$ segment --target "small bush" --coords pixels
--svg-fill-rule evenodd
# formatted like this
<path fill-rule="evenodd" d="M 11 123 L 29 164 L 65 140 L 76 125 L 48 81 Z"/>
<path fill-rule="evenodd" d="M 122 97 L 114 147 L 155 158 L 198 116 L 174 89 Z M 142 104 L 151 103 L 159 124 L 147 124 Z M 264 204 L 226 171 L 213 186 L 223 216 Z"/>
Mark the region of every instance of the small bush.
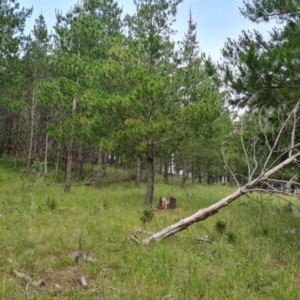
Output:
<path fill-rule="evenodd" d="M 233 232 L 228 232 L 226 235 L 229 243 L 233 244 L 236 243 L 237 239 L 237 235 Z"/>
<path fill-rule="evenodd" d="M 153 220 L 154 214 L 154 209 L 152 208 L 146 208 L 143 210 L 143 214 L 140 218 L 140 220 L 144 223 L 149 223 Z"/>
<path fill-rule="evenodd" d="M 46 202 L 45 203 L 46 206 L 51 210 L 55 210 L 57 207 L 57 202 L 53 199 L 48 198 Z"/>
<path fill-rule="evenodd" d="M 223 234 L 225 232 L 226 228 L 226 222 L 222 220 L 218 220 L 216 223 L 215 227 L 218 233 Z"/>

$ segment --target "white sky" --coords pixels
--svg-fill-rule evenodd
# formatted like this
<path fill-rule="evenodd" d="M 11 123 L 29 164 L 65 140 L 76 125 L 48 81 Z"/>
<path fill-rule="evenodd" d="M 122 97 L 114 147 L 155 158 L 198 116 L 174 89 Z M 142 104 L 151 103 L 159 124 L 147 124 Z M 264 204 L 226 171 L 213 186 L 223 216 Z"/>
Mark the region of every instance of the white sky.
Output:
<path fill-rule="evenodd" d="M 187 22 L 190 8 L 191 8 L 193 17 L 198 26 L 197 31 L 199 44 L 202 51 L 210 55 L 214 61 L 220 60 L 221 54 L 220 49 L 222 49 L 228 37 L 236 40 L 243 29 L 257 29 L 263 34 L 267 34 L 273 26 L 270 24 L 254 24 L 247 20 L 240 14 L 239 7 L 243 7 L 243 0 L 184 0 L 178 7 L 177 21 L 174 27 L 178 32 L 174 40 L 180 40 L 187 29 Z M 50 32 L 56 21 L 55 12 L 55 8 L 65 13 L 78 1 L 76 0 L 19 0 L 20 6 L 28 8 L 33 6 L 34 10 L 31 18 L 27 23 L 26 32 L 29 32 L 33 29 L 34 21 L 41 12 L 43 14 Z M 133 0 L 118 0 L 119 5 L 122 6 L 125 13 L 134 14 L 135 8 L 133 4 Z"/>

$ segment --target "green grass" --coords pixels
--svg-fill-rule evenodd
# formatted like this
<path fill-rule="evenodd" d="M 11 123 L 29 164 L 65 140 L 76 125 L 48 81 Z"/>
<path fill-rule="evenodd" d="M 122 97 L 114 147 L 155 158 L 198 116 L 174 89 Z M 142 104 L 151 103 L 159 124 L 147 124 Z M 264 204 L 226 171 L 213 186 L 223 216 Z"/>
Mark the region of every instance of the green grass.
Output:
<path fill-rule="evenodd" d="M 25 178 L 20 170 L 13 170 L 13 165 L 5 158 L 1 158 L 0 166 L 0 299 L 156 299 L 300 299 L 300 220 L 294 216 L 287 203 L 268 197 L 263 198 L 264 209 L 256 202 L 243 197 L 211 217 L 166 240 L 146 246 L 135 244 L 129 237 L 136 228 L 155 232 L 211 204 L 232 192 L 234 188 L 230 187 L 194 185 L 183 191 L 174 179 L 168 186 L 158 182 L 155 188 L 155 206 L 158 202 L 159 197 L 169 195 L 176 198 L 178 208 L 174 211 L 156 211 L 152 222 L 143 222 L 145 185 L 138 189 L 134 188 L 134 182 L 129 182 L 106 184 L 100 191 L 86 186 L 73 186 L 70 194 L 64 194 L 62 186 L 48 185 L 42 177 L 32 180 Z M 23 273 L 37 281 L 43 279 L 46 284 L 40 287 L 27 286 L 25 281 L 13 275 L 13 270 Z M 80 251 L 92 254 L 96 261 L 87 262 L 80 258 L 77 262 L 70 256 L 69 251 Z M 196 236 L 213 240 L 213 245 L 196 240 Z M 79 281 L 83 275 L 89 285 L 84 288 Z M 60 285 L 63 289 L 59 293 L 54 284 Z M 195 197 L 186 197 L 187 192 L 194 193 Z"/>

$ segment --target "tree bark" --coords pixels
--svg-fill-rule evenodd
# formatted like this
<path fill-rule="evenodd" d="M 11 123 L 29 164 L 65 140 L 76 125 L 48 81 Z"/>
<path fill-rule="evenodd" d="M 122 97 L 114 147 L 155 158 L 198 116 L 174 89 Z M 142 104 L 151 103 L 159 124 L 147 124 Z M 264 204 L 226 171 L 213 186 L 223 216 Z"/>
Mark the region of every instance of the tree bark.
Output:
<path fill-rule="evenodd" d="M 192 184 L 193 186 L 196 180 L 196 174 L 195 170 L 196 171 L 195 165 L 195 161 L 193 158 L 191 168 L 191 174 Z"/>
<path fill-rule="evenodd" d="M 64 191 L 66 192 L 70 192 L 71 188 L 71 181 L 72 163 L 72 155 L 74 140 L 74 125 L 72 125 L 70 135 L 70 141 L 68 147 L 68 153 L 67 160 L 66 173 L 65 186 Z M 72 106 L 72 115 L 74 115 L 76 110 L 77 104 L 77 102 L 76 95 L 74 95 Z"/>
<path fill-rule="evenodd" d="M 252 191 L 265 180 L 266 180 L 278 171 L 291 163 L 296 160 L 296 158 L 300 156 L 300 151 L 285 160 L 281 163 L 274 167 L 268 171 L 263 172 L 260 176 L 248 183 L 230 195 L 222 199 L 218 202 L 206 208 L 201 209 L 194 214 L 180 221 L 175 224 L 168 227 L 159 232 L 154 234 L 143 241 L 144 244 L 148 244 L 154 241 L 158 241 L 166 238 L 188 228 L 191 225 L 197 222 L 202 221 L 214 214 L 218 213 L 218 211 L 240 197 Z M 264 191 L 261 188 L 260 191 Z"/>
<path fill-rule="evenodd" d="M 45 145 L 45 149 L 44 164 L 44 175 L 47 176 L 48 174 L 48 153 L 49 141 L 49 137 L 47 132 L 46 134 Z"/>
<path fill-rule="evenodd" d="M 95 183 L 95 187 L 96 189 L 100 189 L 101 185 L 102 173 L 103 164 L 102 157 L 102 153 L 101 149 L 98 149 L 98 153 L 97 168 L 97 173 Z"/>
<path fill-rule="evenodd" d="M 18 125 L 18 129 L 16 129 L 17 133 L 16 147 L 15 152 L 15 159 L 14 168 L 16 168 L 18 164 L 19 158 L 19 149 L 20 145 L 19 147 L 20 141 L 19 143 L 20 137 L 20 132 L 22 124 L 22 119 L 23 115 L 22 112 L 21 112 L 19 124 Z"/>
<path fill-rule="evenodd" d="M 27 160 L 26 171 L 26 175 L 28 175 L 29 174 L 32 157 L 33 142 L 34 134 L 35 116 L 36 99 L 35 98 L 35 91 L 33 88 L 32 95 L 31 107 L 30 124 L 31 122 L 30 131 L 29 146 Z"/>
<path fill-rule="evenodd" d="M 55 168 L 55 177 L 57 180 L 59 168 L 60 154 L 61 144 L 59 140 L 58 145 L 57 149 L 58 148 L 56 159 Z"/>
<path fill-rule="evenodd" d="M 141 160 L 139 156 L 136 161 L 136 182 L 135 187 L 139 188 L 140 187 L 141 177 Z"/>
<path fill-rule="evenodd" d="M 72 138 L 69 144 L 67 151 L 67 157 L 66 172 L 65 183 L 64 192 L 69 193 L 71 189 L 71 182 L 72 164 L 72 156 L 73 142 L 73 138 Z"/>
<path fill-rule="evenodd" d="M 153 153 L 152 151 L 148 153 L 147 158 L 147 184 L 145 200 L 145 205 L 150 206 L 152 205 L 154 188 L 154 158 Z"/>
<path fill-rule="evenodd" d="M 103 170 L 102 177 L 103 179 L 106 176 L 107 172 L 107 166 L 108 156 L 108 152 L 104 150 L 103 152 L 102 150 L 103 155 L 102 160 L 103 160 L 103 164 L 102 169 Z"/>
<path fill-rule="evenodd" d="M 78 154 L 77 169 L 77 179 L 81 179 L 83 167 L 83 152 L 82 154 L 83 150 L 81 145 L 79 148 Z"/>
<path fill-rule="evenodd" d="M 165 185 L 166 184 L 168 183 L 169 175 L 169 158 L 167 157 L 165 157 L 164 160 L 163 175 Z"/>
<path fill-rule="evenodd" d="M 188 162 L 187 158 L 184 158 L 183 161 L 183 166 L 182 181 L 182 189 L 186 189 L 187 180 L 187 176 Z"/>

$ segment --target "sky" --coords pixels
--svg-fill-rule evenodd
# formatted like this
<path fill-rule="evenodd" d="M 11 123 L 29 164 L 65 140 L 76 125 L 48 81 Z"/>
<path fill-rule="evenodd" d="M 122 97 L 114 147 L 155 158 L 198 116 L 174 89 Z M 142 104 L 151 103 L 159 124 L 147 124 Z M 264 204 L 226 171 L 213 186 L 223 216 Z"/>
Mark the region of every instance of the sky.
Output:
<path fill-rule="evenodd" d="M 184 0 L 178 7 L 178 12 L 174 26 L 177 31 L 174 41 L 181 40 L 187 30 L 187 22 L 190 8 L 194 20 L 197 24 L 197 36 L 201 51 L 205 53 L 211 57 L 213 61 L 220 61 L 221 57 L 221 50 L 228 38 L 236 40 L 239 36 L 242 30 L 251 30 L 256 29 L 266 36 L 276 24 L 255 24 L 244 18 L 238 8 L 243 6 L 243 0 Z M 76 0 L 19 0 L 20 6 L 28 8 L 33 6 L 34 10 L 30 20 L 27 21 L 26 32 L 30 33 L 34 25 L 34 21 L 41 12 L 44 15 L 49 32 L 51 31 L 56 21 L 55 10 L 62 11 L 63 14 L 67 13 L 74 4 L 79 2 Z M 132 14 L 136 11 L 132 0 L 118 0 L 119 5 L 123 7 L 123 12 Z"/>

